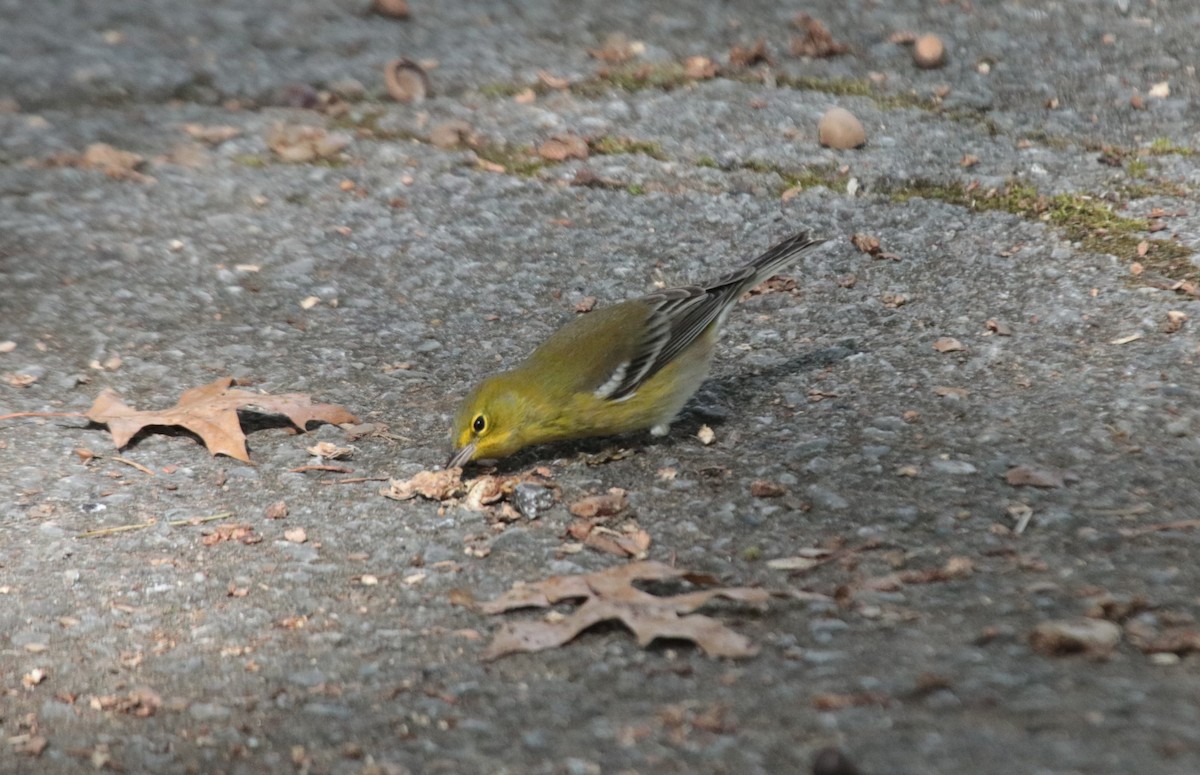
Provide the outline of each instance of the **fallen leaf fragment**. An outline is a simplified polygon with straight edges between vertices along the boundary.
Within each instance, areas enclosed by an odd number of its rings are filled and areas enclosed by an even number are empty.
[[[688,56],[683,63],[685,76],[690,79],[697,80],[707,80],[715,77],[718,71],[718,65],[707,56]]]
[[[41,668],[34,668],[29,672],[22,676],[21,683],[25,688],[30,689],[40,684],[46,679],[47,675],[46,671]]]
[[[1104,619],[1081,618],[1044,621],[1034,627],[1029,636],[1030,644],[1035,651],[1048,656],[1060,656],[1072,654],[1084,654],[1096,657],[1107,657],[1119,642],[1121,637],[1121,627]]]
[[[578,135],[568,133],[552,137],[541,144],[538,148],[538,155],[549,161],[561,162],[570,159],[587,159],[589,154],[588,142]]]
[[[225,542],[238,542],[248,545],[256,544],[262,542],[262,536],[255,533],[253,527],[247,524],[222,524],[217,526],[210,532],[202,533],[202,545],[211,546]]]
[[[477,143],[474,131],[470,124],[460,119],[455,119],[434,126],[429,135],[430,144],[442,149],[450,149],[465,145],[473,145]]]
[[[544,468],[536,468],[520,474],[509,476],[482,475],[465,484],[466,494],[461,506],[470,510],[488,514],[491,521],[508,522],[514,521],[521,516],[535,520],[540,512],[552,506],[555,500],[554,490],[558,486],[548,479],[550,472]]]
[[[985,323],[985,327],[999,336],[1008,337],[1012,335],[1012,330],[1010,326],[993,318],[989,318]]]
[[[1187,314],[1181,311],[1175,310],[1171,310],[1167,312],[1167,321],[1163,329],[1164,333],[1175,333],[1180,330],[1188,318]]]
[[[851,243],[862,252],[873,256],[878,254],[881,250],[881,244],[878,238],[870,235],[859,233],[854,233],[851,238]]]
[[[408,480],[390,479],[388,486],[380,490],[380,495],[397,500],[408,500],[418,495],[429,500],[444,501],[463,493],[464,485],[461,479],[462,469],[458,467],[439,471],[420,471]]]
[[[117,180],[132,180],[138,182],[154,182],[153,178],[142,174],[138,171],[145,163],[145,158],[135,153],[120,150],[106,143],[95,143],[88,146],[78,159],[77,166],[87,169],[95,169],[103,172],[110,177]]]
[[[504,500],[505,494],[502,487],[502,481],[500,477],[492,476],[482,476],[472,480],[467,489],[467,493],[463,505],[467,508],[474,511],[487,511],[486,507]]]
[[[821,21],[805,13],[799,13],[791,23],[801,31],[801,35],[791,39],[791,52],[794,56],[814,58],[825,58],[847,53],[850,45],[836,41],[828,29]]]
[[[960,556],[951,556],[942,567],[923,571],[907,571],[896,574],[899,581],[908,584],[914,584],[935,583],[960,579],[968,577],[974,573],[974,564],[968,557]]]
[[[813,705],[815,709],[827,711],[840,710],[854,707],[873,706],[886,707],[890,705],[891,697],[883,692],[862,692],[847,694],[821,692],[813,695]]]
[[[119,695],[115,694],[94,696],[90,697],[88,704],[92,710],[111,710],[143,718],[151,716],[162,706],[162,697],[150,688],[135,688],[127,694]]]
[[[300,527],[285,530],[284,535],[286,541],[293,543],[302,544],[307,542],[307,534],[305,529]]]
[[[48,741],[46,737],[30,733],[23,733],[6,738],[8,743],[15,753],[38,758],[48,745]]]
[[[693,612],[714,599],[719,598],[763,608],[771,596],[767,590],[741,587],[728,588],[712,586],[714,579],[656,562],[635,562],[590,574],[551,577],[540,582],[516,585],[508,592],[493,600],[478,604],[480,612],[492,615],[527,607],[545,608],[562,602],[580,600],[584,602],[572,613],[554,621],[536,620],[506,623],[499,627],[482,658],[490,660],[514,653],[531,653],[564,645],[593,625],[608,621],[619,621],[632,631],[643,647],[658,638],[684,639],[692,641],[710,656],[744,658],[757,654],[757,648],[745,637],[732,631],[716,620]],[[684,581],[708,588],[667,596],[655,595],[637,588],[633,582]]]
[[[1060,469],[1022,465],[1018,465],[1009,469],[1006,474],[1006,482],[1011,486],[1028,486],[1042,488],[1063,488],[1069,480],[1076,477],[1070,472]]]
[[[189,136],[208,145],[215,146],[220,144],[240,135],[243,131],[237,127],[225,125],[206,125],[195,123],[187,123],[182,128]]]
[[[767,480],[756,480],[751,483],[750,490],[752,496],[759,498],[773,498],[780,497],[786,494],[787,490],[785,486],[779,483]]]
[[[614,32],[607,36],[602,46],[594,49],[588,49],[588,54],[592,57],[608,64],[621,64],[628,61],[634,57],[640,47],[639,45],[630,41],[624,33]]]
[[[697,439],[705,446],[711,445],[715,440],[715,433],[707,424],[703,424],[697,431]]]
[[[234,378],[225,377],[203,386],[185,391],[175,406],[164,410],[136,410],[124,403],[114,391],[106,389],[96,399],[86,416],[91,422],[107,425],[117,449],[122,449],[141,431],[158,426],[181,427],[199,436],[212,455],[223,454],[248,463],[249,457],[238,414],[239,410],[254,410],[265,414],[285,416],[299,431],[305,431],[310,422],[337,424],[358,422],[356,417],[340,406],[313,402],[304,394],[262,394],[236,388]]]
[[[1171,627],[1158,634],[1146,641],[1137,643],[1138,647],[1143,653],[1152,654],[1172,653],[1181,656],[1188,654],[1200,652],[1200,631],[1192,627]]]
[[[768,52],[766,37],[758,38],[753,44],[745,46],[738,44],[732,46],[729,53],[729,63],[731,67],[737,69],[746,68],[761,63],[771,64],[771,59]]]
[[[771,559],[767,561],[766,566],[774,570],[789,571],[802,571],[810,569],[822,563],[821,559],[812,557],[795,556]]]
[[[1140,340],[1143,334],[1137,333],[1130,335],[1118,338],[1110,341],[1110,344],[1117,345],[1122,345],[1134,342]]]
[[[939,337],[933,344],[933,348],[940,353],[963,351],[967,349],[960,341],[952,337]]]
[[[566,78],[555,76],[542,68],[537,71],[537,78],[550,89],[559,90],[564,90],[570,88],[570,80]]]
[[[274,124],[267,134],[266,141],[269,148],[283,161],[300,163],[323,159],[336,159],[351,142],[350,136],[340,132],[329,132],[322,127],[302,125]]]
[[[323,441],[305,449],[308,453],[316,457],[332,460],[341,459],[347,459],[352,457],[354,450],[349,447],[342,447],[327,441]]]
[[[609,493],[585,497],[570,505],[569,510],[572,515],[585,519],[607,518],[617,515],[627,507],[627,501],[626,492],[620,488],[610,488]]]

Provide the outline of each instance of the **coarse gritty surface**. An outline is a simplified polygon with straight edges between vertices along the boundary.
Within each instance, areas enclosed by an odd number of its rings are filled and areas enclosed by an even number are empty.
[[[0,771],[439,773],[768,773],[806,771],[816,749],[837,744],[867,773],[1194,773],[1200,771],[1200,682],[1195,655],[1148,655],[1142,646],[1170,626],[1193,631],[1200,608],[1196,529],[1137,530],[1195,518],[1200,484],[1200,342],[1195,297],[1171,285],[1200,275],[1200,93],[1193,62],[1200,7],[1183,1],[688,3],[420,3],[405,22],[370,15],[357,1],[20,3],[0,3],[0,319],[0,412],[83,411],[105,386],[138,408],[166,408],[185,390],[231,374],[272,392],[305,392],[390,428],[390,436],[356,440],[351,476],[406,477],[445,460],[449,413],[477,378],[525,355],[589,295],[606,302],[716,276],[803,227],[832,239],[796,266],[797,290],[750,297],[731,315],[710,380],[667,438],[634,437],[525,451],[503,470],[548,465],[561,497],[540,519],[493,529],[482,514],[451,505],[382,499],[377,483],[327,484],[343,474],[299,472],[315,439],[347,443],[337,427],[295,437],[271,428],[249,434],[253,466],[210,456],[188,436],[147,435],[122,453],[154,476],[114,461],[104,433],[73,418],[22,418],[0,422]],[[616,556],[562,552],[568,502],[612,487],[626,489],[655,558],[719,575],[729,584],[800,588],[837,598],[827,603],[775,601],[765,613],[723,606],[715,615],[762,646],[757,658],[723,663],[675,642],[642,650],[619,628],[600,629],[559,650],[479,662],[494,621],[450,602],[451,589],[489,599],[518,581],[613,566]],[[1028,645],[1034,625],[1094,610],[1108,595],[1124,633],[1110,657],[1044,655]],[[266,146],[274,124],[319,126],[349,137],[342,159],[286,164]],[[663,89],[650,82],[686,56],[707,55],[725,67],[730,47],[766,37],[773,62]],[[381,96],[380,66],[394,56],[433,61],[434,98],[402,106]],[[790,19],[801,9],[822,20],[850,52],[815,61],[789,55]],[[61,161],[99,141],[145,156],[144,179],[117,179]],[[864,149],[838,153],[815,144],[816,119],[835,104],[855,112],[870,136]],[[640,43],[632,79],[603,78],[589,53],[617,31]],[[169,527],[166,521],[231,511],[265,540],[203,545],[209,525]],[[937,32],[949,49],[945,68],[918,71],[894,31]],[[528,149],[565,132],[593,140],[591,159],[548,163]],[[836,545],[860,550],[792,577],[766,562]],[[1071,471],[1062,488],[1012,487],[1004,476],[1013,465]],[[302,107],[300,83],[351,97],[341,116]],[[476,147],[444,150],[428,141],[432,128],[465,120]],[[216,146],[195,142],[181,128],[192,123],[241,130]],[[850,245],[852,233],[873,234],[898,261],[871,257]],[[95,539],[76,533],[152,519],[156,526]],[[636,453],[590,467],[581,457],[615,447]],[[753,497],[756,479],[783,485],[782,498]],[[1016,181],[1031,197],[986,197]],[[574,83],[565,90],[544,87],[539,70]],[[290,509],[282,521],[263,517],[277,500]],[[703,422],[716,432],[708,447],[695,438]],[[596,186],[569,185],[586,166]]]

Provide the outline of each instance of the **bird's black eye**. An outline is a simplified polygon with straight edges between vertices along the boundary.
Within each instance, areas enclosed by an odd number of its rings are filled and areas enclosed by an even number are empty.
[[[474,432],[478,434],[483,432],[486,427],[486,418],[482,415],[478,415],[474,420],[472,426]]]

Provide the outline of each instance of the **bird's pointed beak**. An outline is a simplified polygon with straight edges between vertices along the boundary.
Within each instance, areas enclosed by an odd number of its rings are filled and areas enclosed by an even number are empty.
[[[464,467],[472,458],[476,449],[476,444],[472,442],[453,452],[446,464],[447,469],[458,467]]]

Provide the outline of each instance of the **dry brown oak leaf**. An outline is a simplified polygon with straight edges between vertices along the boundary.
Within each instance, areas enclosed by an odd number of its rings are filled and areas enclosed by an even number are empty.
[[[711,576],[675,568],[658,562],[644,560],[585,575],[550,577],[540,582],[517,585],[496,599],[479,604],[479,610],[489,615],[527,607],[545,608],[564,601],[583,599],[583,603],[572,614],[556,621],[533,621],[511,622],[501,625],[482,657],[489,660],[514,653],[530,653],[564,645],[590,626],[607,621],[620,621],[634,633],[640,645],[645,646],[658,638],[684,639],[692,641],[710,656],[741,658],[753,656],[758,650],[749,640],[712,618],[692,612],[718,597],[763,609],[773,593],[765,589],[715,587],[717,580]],[[634,586],[634,581],[662,581],[681,580],[710,588],[668,596],[653,595]]]
[[[283,415],[302,431],[313,421],[335,424],[357,423],[359,419],[338,405],[313,403],[308,396],[301,394],[270,395],[234,388],[234,379],[227,377],[184,392],[175,406],[165,410],[140,411],[126,405],[113,390],[106,389],[97,398],[85,416],[94,423],[107,425],[117,449],[125,447],[133,437],[146,428],[157,426],[179,426],[199,436],[212,455],[222,454],[249,463],[246,440],[238,416],[238,409],[252,408],[265,414]]]

